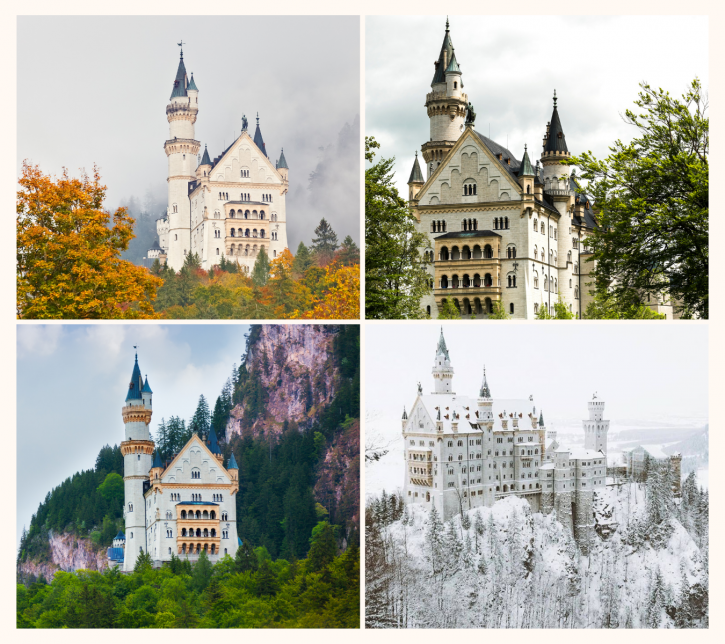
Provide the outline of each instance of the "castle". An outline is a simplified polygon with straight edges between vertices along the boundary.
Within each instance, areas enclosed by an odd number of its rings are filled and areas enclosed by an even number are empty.
[[[109,565],[118,565],[125,572],[133,571],[138,555],[147,551],[157,568],[171,559],[172,553],[182,558],[195,559],[203,550],[213,563],[226,555],[235,556],[239,542],[236,525],[236,495],[239,489],[239,468],[232,453],[226,467],[213,427],[206,442],[195,433],[170,463],[162,463],[148,429],[152,414],[152,391],[147,380],[142,379],[137,356],[121,416],[125,425],[125,440],[120,444],[124,462],[124,505],[125,533],[119,533],[108,551]]]
[[[183,266],[187,253],[197,254],[204,270],[220,264],[222,257],[238,263],[244,272],[250,272],[262,247],[271,259],[277,257],[287,246],[285,198],[288,190],[288,167],[283,150],[275,164],[268,157],[257,114],[256,130],[253,137],[249,134],[246,116],[242,117],[242,128],[240,136],[212,161],[205,145],[203,156],[199,157],[201,143],[195,139],[194,127],[198,113],[198,89],[193,76],[187,77],[182,51],[166,114],[169,125],[169,139],[163,144],[168,160],[168,203],[166,216],[157,221],[158,244],[154,244],[147,254],[149,259],[158,259],[177,271]]]
[[[513,400],[494,400],[485,374],[477,398],[458,395],[453,391],[453,367],[441,328],[432,371],[436,390],[426,395],[419,383],[417,396],[408,414],[404,409],[402,420],[406,472],[403,495],[407,504],[421,504],[428,508],[435,506],[444,521],[471,508],[493,505],[497,500],[513,495],[525,498],[535,512],[556,513],[557,519],[572,531],[582,550],[586,551],[594,530],[594,499],[606,484],[608,420],[603,419],[605,403],[595,396],[588,404],[589,417],[583,421],[584,447],[570,449],[559,445],[555,431],[547,432],[542,411],[537,416],[533,398]]]
[[[581,318],[590,301],[593,263],[585,240],[598,224],[588,196],[579,189],[567,161],[571,158],[554,93],[552,113],[543,137],[542,157],[533,166],[525,144],[521,161],[507,148],[474,130],[475,114],[464,88],[462,71],[453,46],[447,20],[444,39],[425,104],[430,122],[430,139],[421,148],[426,170],[425,179],[416,154],[409,180],[409,205],[429,243],[424,251],[429,263],[431,292],[422,298],[421,307],[434,319],[449,299],[464,317],[487,318],[497,302],[511,318],[533,319],[542,307],[553,314],[553,306],[560,300],[575,317]],[[672,305],[649,300],[647,306],[672,318]]]

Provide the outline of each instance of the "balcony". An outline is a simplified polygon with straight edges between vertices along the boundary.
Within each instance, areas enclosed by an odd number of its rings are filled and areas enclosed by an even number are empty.
[[[462,296],[466,297],[487,296],[498,299],[501,295],[502,287],[496,286],[475,286],[473,285],[466,287],[459,282],[459,286],[456,287],[450,286],[446,288],[434,288],[434,295],[436,298],[441,297],[447,297]]]

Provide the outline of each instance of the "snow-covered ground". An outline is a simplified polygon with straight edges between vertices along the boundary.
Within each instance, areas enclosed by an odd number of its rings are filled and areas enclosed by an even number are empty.
[[[698,469],[696,473],[697,481],[698,486],[705,489],[709,489],[709,467],[704,469]]]

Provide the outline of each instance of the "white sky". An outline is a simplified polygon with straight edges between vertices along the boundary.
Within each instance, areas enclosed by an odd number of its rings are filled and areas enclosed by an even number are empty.
[[[17,326],[17,508],[17,540],[48,491],[79,470],[93,468],[101,447],[120,443],[125,438],[121,413],[134,363],[134,345],[138,345],[139,366],[154,393],[154,412],[150,428],[154,433],[161,419],[175,415],[187,420],[194,414],[201,393],[206,397],[212,409],[235,363],[239,366],[245,347],[249,325],[107,325],[32,325]]]
[[[453,389],[457,394],[476,397],[481,383],[484,364],[493,399],[525,399],[533,394],[537,410],[543,410],[547,425],[586,418],[587,404],[595,390],[606,405],[606,417],[615,422],[638,422],[667,418],[706,419],[708,411],[708,326],[699,323],[657,324],[546,323],[493,323],[474,324],[443,324],[444,335],[454,370]],[[417,382],[421,382],[425,394],[435,390],[431,373],[441,326],[434,322],[419,322],[415,324],[367,324],[365,332],[365,410],[380,412],[397,420],[401,417],[404,404],[409,411],[415,399]]]
[[[18,18],[17,117],[17,173],[26,158],[49,174],[59,174],[64,166],[76,177],[81,167],[90,171],[98,163],[103,181],[108,187],[106,207],[113,209],[132,196],[142,201],[147,190],[167,205],[167,158],[162,147],[170,132],[165,113],[179,62],[179,41],[183,38],[185,67],[199,89],[199,112],[194,134],[213,159],[240,134],[243,113],[248,117],[250,134],[254,135],[257,111],[269,158],[274,164],[283,148],[289,167],[290,189],[287,198],[288,236],[293,252],[301,239],[308,244],[319,219],[327,216],[341,241],[348,233],[359,242],[359,202],[349,196],[359,194],[360,153],[356,131],[353,149],[325,172],[328,188],[320,190],[321,196],[305,199],[310,174],[325,157],[323,149],[338,144],[338,135],[347,123],[352,125],[360,111],[360,20],[354,16],[146,16],[22,16]],[[336,209],[324,200],[326,192],[339,189]]]
[[[637,97],[640,80],[662,88],[679,98],[697,75],[708,88],[708,53],[707,16],[450,16],[450,32],[465,90],[476,111],[476,130],[500,143],[510,149],[520,160],[526,142],[533,164],[540,156],[546,124],[551,119],[553,90],[557,92],[559,112],[568,146],[573,155],[590,150],[601,159],[615,139],[630,140],[637,131],[619,118]],[[381,145],[378,155],[396,158],[396,186],[407,199],[407,181],[413,166],[414,154],[430,138],[429,121],[424,104],[445,33],[445,16],[379,16],[366,18],[366,135],[373,135]]]

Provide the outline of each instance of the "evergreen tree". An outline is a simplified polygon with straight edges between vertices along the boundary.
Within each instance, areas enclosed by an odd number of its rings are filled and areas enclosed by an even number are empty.
[[[311,542],[311,546],[307,557],[310,571],[315,572],[321,570],[332,562],[336,554],[336,545],[334,531],[333,527],[326,521],[319,523],[312,532]]]
[[[666,606],[665,585],[660,571],[658,567],[651,578],[648,596],[647,612],[646,616],[648,628],[659,628],[662,621],[662,614]]]
[[[298,275],[304,275],[308,269],[314,264],[314,260],[309,250],[304,242],[300,241],[293,263],[293,271]]]
[[[211,424],[210,410],[207,402],[203,394],[202,394],[199,399],[196,410],[189,424],[190,431],[197,432],[200,436],[205,437],[208,435]]]
[[[150,555],[146,550],[141,550],[137,557],[134,567],[134,572],[145,572],[152,569],[153,563]]]
[[[264,559],[262,562],[256,575],[256,594],[262,597],[275,595],[278,589],[278,580],[268,560]]]
[[[192,583],[193,586],[196,591],[201,593],[207,586],[212,576],[212,565],[207,555],[205,550],[202,550],[196,563],[193,568]]]
[[[438,315],[437,319],[460,319],[461,315],[460,311],[452,299],[446,299],[445,303],[444,303],[442,308],[438,311]]]
[[[237,550],[235,557],[235,570],[241,573],[249,571],[256,571],[258,568],[258,563],[257,558],[246,540],[242,544]]]
[[[349,234],[344,240],[336,256],[343,265],[350,265],[359,264],[360,256],[359,249]]]
[[[253,282],[257,287],[261,287],[265,285],[269,279],[270,267],[269,259],[264,246],[262,246],[259,251],[253,268],[251,277]]]
[[[332,258],[335,251],[339,247],[338,239],[336,234],[325,218],[322,218],[314,232],[316,236],[312,241],[311,249],[320,265],[326,265]]]
[[[437,575],[443,571],[446,563],[445,556],[444,533],[444,526],[434,504],[428,518],[428,525],[425,537],[425,543],[427,554],[427,558],[432,574]]]

